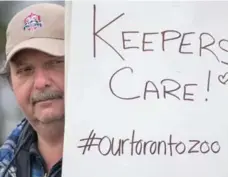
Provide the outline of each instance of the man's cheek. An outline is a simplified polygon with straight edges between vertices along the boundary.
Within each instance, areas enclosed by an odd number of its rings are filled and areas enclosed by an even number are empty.
[[[16,97],[17,99],[19,104],[23,107],[25,108],[29,106],[30,100],[29,96],[26,95],[22,92],[18,93],[17,92]]]

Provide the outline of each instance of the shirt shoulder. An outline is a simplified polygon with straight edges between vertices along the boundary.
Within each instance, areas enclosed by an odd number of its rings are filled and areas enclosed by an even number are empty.
[[[26,119],[22,120],[10,134],[7,138],[6,140],[0,148],[0,177],[1,177],[1,174],[13,158],[14,156],[14,152],[19,142],[18,141],[22,131],[23,127],[25,124],[25,120]]]

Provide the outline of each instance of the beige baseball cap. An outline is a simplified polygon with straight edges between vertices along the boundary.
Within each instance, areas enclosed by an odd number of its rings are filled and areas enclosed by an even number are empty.
[[[65,56],[64,47],[64,18],[65,12],[63,6],[51,3],[41,3],[39,4],[30,5],[16,14],[11,20],[8,25],[6,33],[6,59],[5,68],[7,68],[9,62],[16,53],[22,50],[27,49],[33,49],[41,51],[54,56]]]

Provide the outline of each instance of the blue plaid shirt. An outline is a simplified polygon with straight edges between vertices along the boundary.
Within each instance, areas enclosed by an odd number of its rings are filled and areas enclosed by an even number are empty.
[[[8,137],[7,139],[4,143],[0,148],[0,177],[16,177],[16,171],[17,169],[13,162],[5,176],[3,176],[3,174],[5,170],[10,163],[10,162],[14,157],[15,150],[17,146],[20,142],[18,142],[20,136],[22,132],[22,129],[25,124],[26,120],[21,121]],[[29,152],[32,160],[31,163],[31,177],[41,177],[48,176],[45,172],[45,166],[42,158],[38,152],[36,144],[36,142],[35,142],[33,143],[32,143],[29,149]],[[55,171],[60,171],[61,169],[61,160],[60,162],[56,164],[53,168],[51,173]],[[54,175],[48,175],[51,177]]]

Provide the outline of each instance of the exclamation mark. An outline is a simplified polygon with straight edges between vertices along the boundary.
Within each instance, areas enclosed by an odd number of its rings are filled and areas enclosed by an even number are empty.
[[[208,74],[207,87],[207,92],[211,91],[210,90],[210,85],[211,75],[211,71],[209,70]],[[206,101],[208,101],[207,97],[205,100]]]

